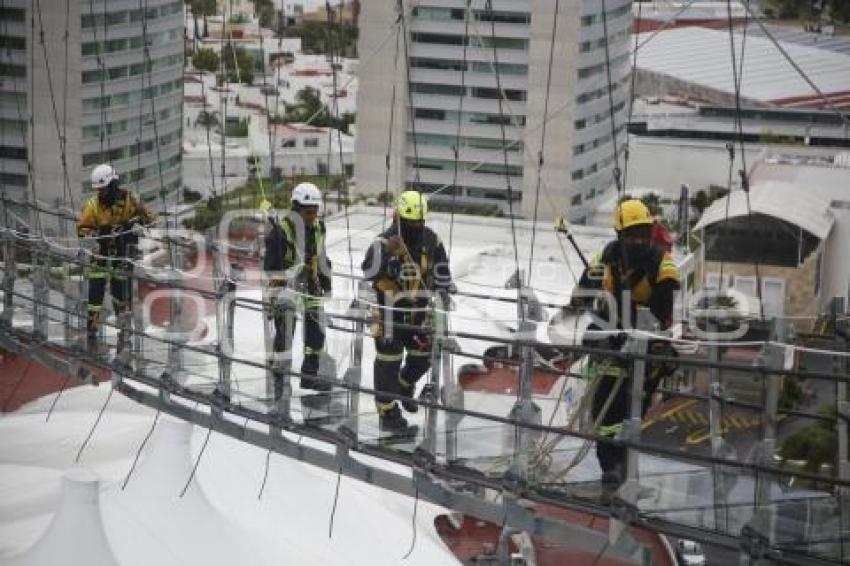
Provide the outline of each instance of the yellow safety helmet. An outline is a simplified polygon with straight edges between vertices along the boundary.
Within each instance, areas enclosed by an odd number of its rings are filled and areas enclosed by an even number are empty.
[[[428,205],[425,196],[417,191],[409,190],[401,193],[398,198],[397,205],[397,210],[400,218],[406,220],[418,221],[426,219],[428,211]]]
[[[642,225],[650,225],[654,222],[648,208],[642,201],[635,199],[622,201],[615,209],[614,220],[614,229],[618,232],[633,226]]]

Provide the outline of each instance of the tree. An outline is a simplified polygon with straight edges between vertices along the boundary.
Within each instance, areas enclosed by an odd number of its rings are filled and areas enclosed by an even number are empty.
[[[830,17],[834,22],[841,23],[850,23],[850,2],[847,0],[831,0],[829,6],[829,13]]]
[[[811,19],[813,15],[812,6],[810,0],[767,0],[765,7],[765,13],[781,19]]]
[[[201,71],[216,72],[219,66],[220,60],[218,54],[213,49],[203,48],[202,49],[198,49],[192,57],[192,64],[196,69]]]
[[[319,127],[330,127],[348,133],[350,125],[356,121],[356,113],[344,113],[339,117],[332,116],[322,100],[318,90],[311,87],[306,87],[296,93],[296,105],[288,107],[284,117],[274,116],[271,120],[276,123],[299,123],[308,122],[312,125]]]
[[[300,37],[302,41],[302,50],[309,54],[324,54],[329,52],[329,32],[327,23],[309,21],[282,30],[282,37]],[[355,56],[358,34],[358,28],[349,23],[335,24],[332,28],[331,38],[333,42],[334,51],[337,55],[348,56]]]
[[[833,422],[826,420],[821,420],[798,431],[787,438],[782,444],[779,454],[783,460],[800,460],[805,462],[804,470],[814,473],[819,472],[823,464],[829,464],[834,463],[837,445],[837,438]],[[835,420],[836,414],[834,408],[818,410],[819,415]]]
[[[271,0],[252,0],[257,15],[259,19],[259,23],[261,27],[271,28],[275,20],[276,12],[274,4]]]
[[[216,0],[184,0],[184,2],[189,8],[192,14],[194,26],[195,37],[199,37],[198,28],[198,17],[203,17],[204,26],[203,37],[208,37],[208,32],[207,17],[217,13],[217,9]]]
[[[211,112],[203,110],[205,111],[201,111],[195,121],[195,126],[201,126],[205,128],[210,128],[215,127],[220,125],[220,121],[218,116],[218,112],[215,111]]]
[[[229,42],[222,50],[222,55],[225,67],[227,71],[227,78],[229,82],[241,82],[248,85],[252,85],[254,78],[254,59],[252,55],[246,52],[244,48],[240,47],[234,47]]]

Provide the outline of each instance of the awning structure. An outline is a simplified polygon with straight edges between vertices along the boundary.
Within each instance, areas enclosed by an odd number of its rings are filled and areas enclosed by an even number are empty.
[[[704,212],[693,230],[700,230],[716,223],[750,214],[761,214],[779,219],[799,227],[822,240],[827,237],[834,223],[833,215],[829,210],[829,203],[793,184],[775,181],[769,181],[752,186],[749,193],[749,208],[746,193],[741,190],[737,190],[726,196],[713,202]]]

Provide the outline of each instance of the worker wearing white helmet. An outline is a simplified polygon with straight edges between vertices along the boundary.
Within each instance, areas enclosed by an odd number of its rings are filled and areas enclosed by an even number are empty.
[[[91,175],[91,186],[98,192],[85,202],[78,221],[78,237],[97,239],[97,252],[88,275],[89,286],[87,311],[87,325],[88,347],[93,347],[96,343],[99,322],[107,281],[109,281],[114,310],[117,315],[128,312],[131,300],[129,275],[133,269],[128,260],[134,253],[138,238],[133,229],[135,224],[150,225],[155,219],[155,215],[131,192],[120,187],[119,175],[110,164],[101,164],[94,168]],[[123,343],[119,337],[119,348]]]
[[[326,229],[323,221],[318,216],[322,203],[322,194],[316,185],[305,181],[294,188],[291,195],[291,213],[280,219],[270,218],[271,228],[265,240],[264,268],[270,287],[287,287],[299,293],[304,303],[304,355],[301,369],[302,377],[300,388],[326,392],[331,389],[330,383],[311,378],[318,374],[320,355],[324,347],[325,337],[321,298],[331,291],[331,265],[325,253],[325,241]],[[273,347],[275,352],[285,352],[294,331],[294,323],[287,324],[286,314],[278,309],[273,314],[275,333]],[[282,395],[282,376],[275,376],[275,401]]]

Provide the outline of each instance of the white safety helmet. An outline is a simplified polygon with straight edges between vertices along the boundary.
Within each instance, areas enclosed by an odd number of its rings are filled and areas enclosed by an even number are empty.
[[[301,206],[313,206],[320,207],[322,203],[322,193],[316,185],[308,182],[304,182],[297,185],[293,190],[291,196],[291,203],[297,203]]]
[[[114,180],[118,180],[119,178],[118,174],[112,166],[108,164],[100,164],[94,168],[91,174],[91,183],[93,189],[99,189],[107,186]]]

